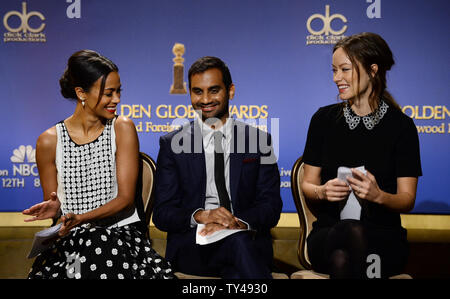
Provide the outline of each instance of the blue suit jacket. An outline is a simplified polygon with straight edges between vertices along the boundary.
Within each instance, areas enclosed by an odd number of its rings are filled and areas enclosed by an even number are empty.
[[[178,249],[182,247],[184,242],[195,244],[195,228],[191,228],[191,217],[194,211],[200,208],[204,208],[206,188],[206,167],[200,128],[196,122],[192,122],[179,130],[160,137],[160,149],[157,160],[155,184],[155,203],[153,217],[153,221],[158,229],[168,232],[166,252],[166,257],[170,262],[178,253]],[[270,229],[277,224],[280,216],[282,205],[280,194],[280,178],[275,156],[270,145],[270,135],[236,120],[231,146],[233,150],[230,154],[230,194],[235,216],[247,222],[256,233],[255,240],[265,256],[272,258],[273,254]],[[260,140],[265,141],[265,146],[260,146]]]

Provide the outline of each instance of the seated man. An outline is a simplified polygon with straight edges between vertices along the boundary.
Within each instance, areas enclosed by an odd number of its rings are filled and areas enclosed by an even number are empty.
[[[153,221],[157,228],[168,233],[167,238],[166,257],[171,263],[174,270],[189,274],[227,278],[245,278],[258,279],[271,278],[273,253],[270,229],[278,223],[282,206],[280,194],[280,180],[278,168],[271,144],[270,135],[229,117],[229,102],[235,94],[235,89],[228,67],[220,59],[213,57],[203,57],[196,61],[188,71],[191,102],[198,115],[196,119],[179,130],[160,137],[160,150],[158,155],[155,188],[155,204]],[[219,230],[240,228],[244,230],[207,245],[196,245],[196,232],[198,223],[206,225],[200,234],[206,236]]]

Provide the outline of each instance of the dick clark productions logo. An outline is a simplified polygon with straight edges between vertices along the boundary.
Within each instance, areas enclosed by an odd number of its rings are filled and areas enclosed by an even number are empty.
[[[306,23],[306,27],[310,34],[306,39],[306,45],[317,44],[334,44],[345,37],[343,34],[348,29],[347,25],[343,25],[340,29],[333,29],[331,25],[332,21],[336,19],[341,20],[343,24],[347,23],[347,19],[344,15],[340,14],[336,14],[330,15],[330,6],[326,4],[325,9],[325,16],[318,13],[311,15],[308,19]],[[312,28],[312,24],[316,19],[321,20],[322,26],[319,31]]]
[[[46,35],[42,32],[47,24],[44,23],[45,19],[44,15],[40,12],[36,11],[32,11],[28,12],[26,2],[22,2],[22,11],[10,11],[4,15],[3,20],[3,24],[7,31],[4,34],[3,42],[46,42]],[[33,20],[34,27],[30,25],[30,20],[32,17],[36,17],[40,20],[40,24],[36,25],[36,21]],[[13,20],[18,18],[20,24],[16,27],[13,25],[9,25],[13,22],[18,23]]]

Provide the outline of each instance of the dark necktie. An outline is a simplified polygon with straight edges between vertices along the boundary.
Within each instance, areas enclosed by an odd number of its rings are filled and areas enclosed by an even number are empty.
[[[228,193],[226,187],[225,178],[224,155],[222,145],[222,141],[223,135],[219,130],[214,133],[214,170],[215,182],[219,197],[220,205],[224,207],[231,212],[230,201]]]

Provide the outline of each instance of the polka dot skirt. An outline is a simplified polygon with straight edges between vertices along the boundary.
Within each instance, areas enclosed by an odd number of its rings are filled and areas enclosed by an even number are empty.
[[[83,279],[168,279],[175,278],[169,263],[152,248],[149,240],[136,224],[112,228],[82,226],[74,229],[66,236],[57,240],[50,249],[37,256],[27,278],[42,279],[62,279],[66,278]]]

